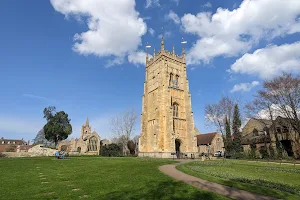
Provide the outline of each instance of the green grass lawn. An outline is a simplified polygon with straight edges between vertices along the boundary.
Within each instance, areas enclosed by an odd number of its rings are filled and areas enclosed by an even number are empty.
[[[219,160],[215,161],[200,161],[184,164],[176,168],[188,174],[207,180],[229,186],[252,192],[284,199],[300,199],[300,166],[289,165],[283,164],[281,165],[273,163],[250,162],[238,160]]]
[[[180,182],[175,181],[158,170],[158,166],[172,162],[167,160],[135,158],[114,158],[92,157],[72,157],[67,160],[56,160],[50,156],[45,158],[22,158],[0,159],[0,199],[6,200],[29,199],[47,200],[48,199],[98,199],[114,200],[129,199],[147,199],[151,200],[158,199],[203,199],[207,200],[226,199],[225,197],[212,193],[199,190],[193,187]]]

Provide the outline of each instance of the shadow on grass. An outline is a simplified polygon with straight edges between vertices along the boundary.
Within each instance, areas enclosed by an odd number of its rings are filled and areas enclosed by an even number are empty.
[[[216,194],[199,190],[190,186],[183,184],[185,183],[172,181],[167,181],[156,183],[158,182],[152,182],[148,184],[146,188],[142,188],[134,190],[127,190],[112,192],[106,195],[104,199],[111,200],[116,200],[127,199],[138,200],[142,199],[147,200],[163,199],[182,200],[196,200],[203,199],[207,200],[226,199],[226,198]]]

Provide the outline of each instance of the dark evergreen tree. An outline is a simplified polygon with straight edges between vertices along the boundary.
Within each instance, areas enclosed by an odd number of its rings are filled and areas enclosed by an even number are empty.
[[[224,143],[225,147],[225,150],[227,155],[231,154],[232,152],[232,141],[231,134],[230,123],[227,118],[226,116],[225,121],[225,129],[226,133],[225,144]]]
[[[49,107],[44,109],[44,118],[46,118],[47,122],[45,126],[43,128],[45,134],[45,138],[49,141],[54,142],[56,147],[58,142],[67,138],[72,132],[72,127],[70,123],[71,120],[68,118],[68,114],[63,111],[57,112],[56,113],[56,109],[53,105]]]
[[[236,153],[242,152],[243,150],[243,148],[241,142],[241,134],[240,130],[241,126],[240,112],[239,111],[238,104],[235,104],[233,115],[232,129],[233,135],[233,151]]]

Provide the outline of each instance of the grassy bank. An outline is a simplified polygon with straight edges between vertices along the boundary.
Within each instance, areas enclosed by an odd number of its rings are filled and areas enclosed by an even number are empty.
[[[152,199],[208,199],[215,200],[228,198],[215,194],[199,190],[193,187],[180,182],[176,182],[169,177],[163,174],[158,170],[158,166],[172,162],[167,160],[159,159],[125,158],[80,157],[71,157],[70,159],[64,160],[56,160],[53,158],[28,158],[0,159],[0,190],[1,192],[0,199],[11,200],[39,199],[47,200],[60,199],[104,199],[108,200],[117,199]]]
[[[199,161],[185,164],[177,167],[180,170],[188,174],[207,180],[225,185],[252,192],[269,196],[271,196],[283,199],[300,199],[300,166],[288,165],[281,165],[273,163],[250,162],[239,160],[218,160],[216,161]]]

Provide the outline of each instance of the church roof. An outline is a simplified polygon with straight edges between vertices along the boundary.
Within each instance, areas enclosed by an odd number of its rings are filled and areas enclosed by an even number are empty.
[[[197,146],[202,145],[204,145],[211,144],[211,143],[213,139],[218,133],[216,132],[211,132],[213,133],[200,134],[196,136],[197,138]]]

